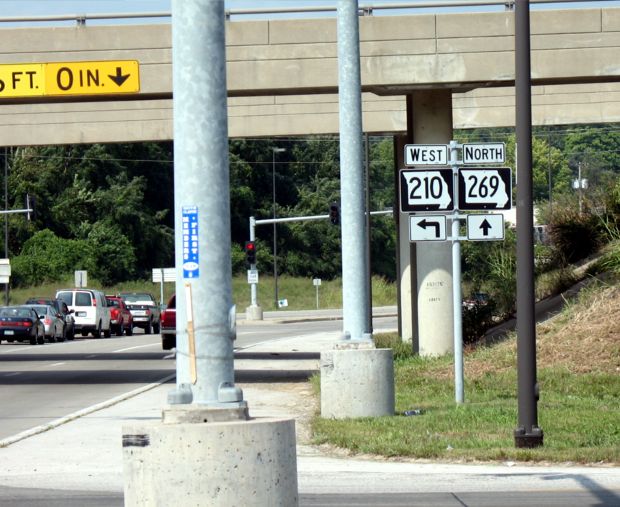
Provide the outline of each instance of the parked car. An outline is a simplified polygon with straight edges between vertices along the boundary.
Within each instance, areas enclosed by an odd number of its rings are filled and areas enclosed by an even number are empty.
[[[174,293],[167,303],[166,308],[161,314],[161,328],[162,350],[169,350],[176,347],[176,298]]]
[[[75,335],[75,320],[73,316],[73,310],[70,310],[65,302],[59,299],[56,299],[44,297],[31,297],[24,303],[27,305],[51,305],[61,314],[64,322],[64,327],[63,336],[69,340],[73,340]]]
[[[30,345],[43,344],[45,339],[45,331],[44,326],[35,310],[27,306],[7,306],[5,307],[0,307],[0,341],[3,339],[8,342],[21,341],[29,341]]]
[[[75,332],[80,332],[83,336],[87,336],[90,332],[95,338],[100,338],[102,333],[107,337],[111,337],[110,312],[106,302],[105,295],[100,290],[81,288],[75,289],[62,289],[57,291],[56,298],[60,299],[66,303],[69,309],[74,311],[75,327]]]
[[[489,302],[490,298],[489,294],[482,292],[475,292],[470,295],[471,296],[463,301],[463,307],[468,309],[472,309],[476,307],[486,306]]]
[[[154,297],[150,293],[125,292],[119,294],[129,309],[133,317],[133,323],[134,327],[144,328],[145,334],[160,333],[160,308]]]
[[[44,326],[44,331],[45,337],[49,342],[53,342],[57,341],[61,342],[65,340],[65,323],[61,313],[59,313],[55,307],[50,305],[27,305],[34,309],[39,317]]]
[[[106,301],[110,311],[111,324],[113,332],[118,336],[122,336],[124,331],[130,337],[133,333],[133,316],[123,300],[120,297],[111,295],[106,295]]]

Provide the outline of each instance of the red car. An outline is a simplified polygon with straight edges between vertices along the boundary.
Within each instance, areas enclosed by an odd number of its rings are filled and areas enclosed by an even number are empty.
[[[176,347],[176,299],[174,293],[168,302],[165,310],[161,314],[161,326],[162,350],[168,350]]]
[[[120,297],[109,295],[105,295],[107,303],[110,310],[110,325],[113,332],[118,336],[122,336],[124,331],[130,337],[133,333],[133,318],[131,313],[124,302]]]

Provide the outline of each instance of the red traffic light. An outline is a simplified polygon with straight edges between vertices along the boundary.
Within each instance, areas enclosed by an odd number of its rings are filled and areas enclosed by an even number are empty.
[[[254,241],[246,241],[245,245],[246,259],[247,263],[251,265],[257,264],[256,263],[256,246]]]

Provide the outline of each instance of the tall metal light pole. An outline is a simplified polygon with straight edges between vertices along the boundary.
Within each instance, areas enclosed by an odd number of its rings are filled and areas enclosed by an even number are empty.
[[[6,212],[8,209],[8,150],[5,146],[4,155],[4,208]],[[8,260],[8,214],[5,214],[4,221],[4,255]],[[5,304],[8,305],[9,303],[9,284],[5,284]]]
[[[274,297],[275,309],[278,310],[278,284],[277,261],[277,226],[275,222],[273,224],[273,259],[274,281]],[[273,219],[276,219],[276,196],[275,173],[275,161],[276,153],[281,153],[286,151],[286,149],[273,147],[272,150],[272,185],[273,207]]]
[[[530,448],[543,446],[543,431],[538,425],[538,417],[537,404],[539,396],[539,388],[536,376],[536,332],[534,306],[534,254],[532,229],[533,225],[531,113],[530,19],[529,0],[517,0],[515,7],[515,85],[516,109],[517,173],[517,266],[517,358],[518,380],[518,426],[514,433],[516,447]]]

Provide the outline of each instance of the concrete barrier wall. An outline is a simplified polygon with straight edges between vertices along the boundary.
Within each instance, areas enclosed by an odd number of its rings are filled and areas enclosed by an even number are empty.
[[[405,107],[403,94],[419,88],[449,87],[454,90],[455,128],[513,125],[514,121],[514,91],[494,88],[512,85],[514,78],[514,21],[512,12],[366,17],[360,18],[360,46],[365,130],[373,133],[405,131]],[[92,102],[19,103],[0,97],[0,143],[4,145],[52,144],[157,140],[171,138],[171,41],[169,25],[0,28],[0,63],[137,59],[140,63],[141,93],[108,101]],[[336,18],[286,20],[239,21],[227,22],[227,43],[230,137],[250,137],[333,133],[338,131]],[[599,8],[534,11],[532,15],[532,79],[538,85],[532,103],[535,124],[555,124],[619,121],[618,85],[603,83],[620,79],[620,8]],[[572,92],[559,90],[570,85],[582,87]]]

